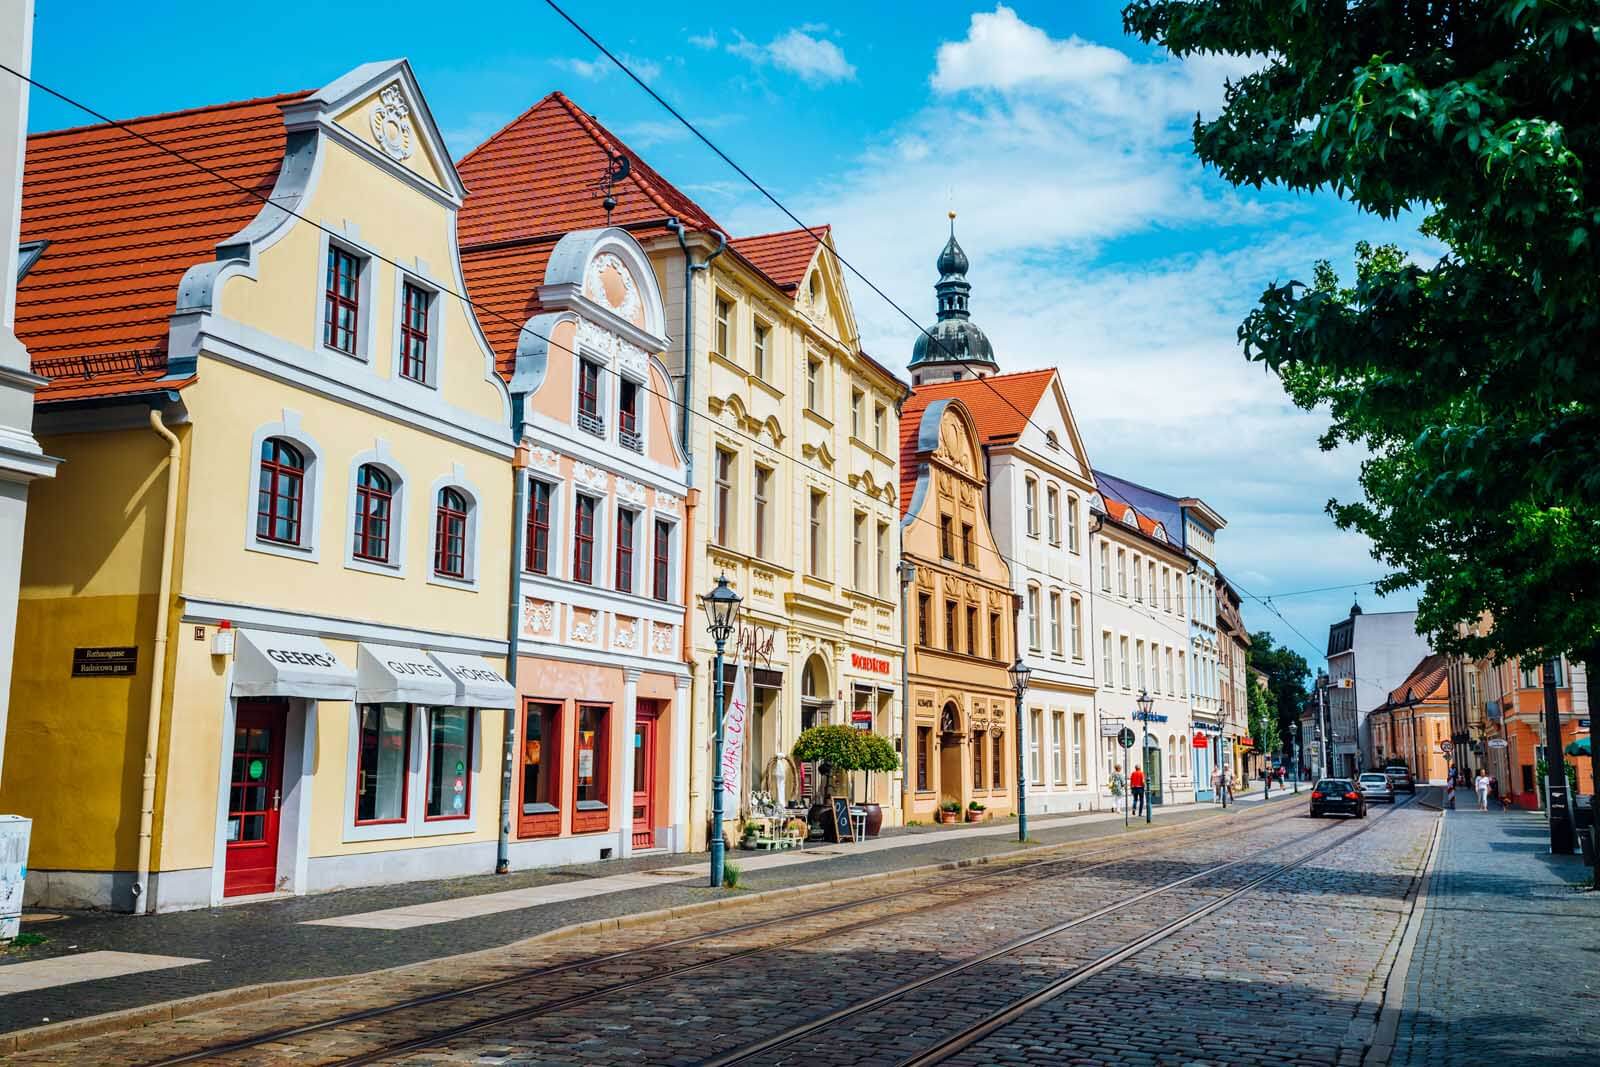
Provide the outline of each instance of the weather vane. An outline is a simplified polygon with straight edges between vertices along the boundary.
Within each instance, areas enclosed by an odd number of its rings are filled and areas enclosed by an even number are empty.
[[[607,225],[611,224],[611,216],[618,203],[615,186],[631,172],[631,162],[627,156],[613,153],[610,157],[604,173],[596,185],[596,190],[603,197],[602,204],[606,214]]]

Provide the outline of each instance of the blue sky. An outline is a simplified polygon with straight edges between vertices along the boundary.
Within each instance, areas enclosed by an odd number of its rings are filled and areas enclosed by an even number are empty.
[[[1306,275],[1318,257],[1346,265],[1356,239],[1395,240],[1426,253],[1415,232],[1360,215],[1331,198],[1231,189],[1193,161],[1187,131],[1195,113],[1215,110],[1224,78],[1250,68],[1248,59],[1221,57],[1180,64],[1122,35],[1118,3],[814,3],[793,14],[742,5],[673,5],[569,0],[567,9],[809,223],[832,222],[840,252],[919,320],[932,319],[932,266],[951,206],[973,265],[973,316],[993,338],[1003,370],[1060,366],[1094,465],[1168,491],[1203,497],[1230,521],[1218,544],[1221,564],[1251,594],[1340,587],[1276,601],[1291,624],[1318,646],[1357,591],[1366,610],[1408,610],[1412,597],[1377,598],[1363,583],[1382,574],[1362,539],[1335,530],[1321,509],[1329,497],[1354,498],[1360,455],[1317,451],[1324,415],[1295,411],[1273,378],[1240,357],[1234,329],[1267,282]],[[36,0],[34,77],[118,118],[322,85],[362,61],[407,56],[454,151],[464,152],[553,88],[566,91],[739,234],[787,227],[789,223],[541,3],[478,3],[445,10],[417,3],[144,4]],[[851,286],[866,349],[891,366],[904,366],[914,329],[856,280]],[[30,124],[35,131],[91,121],[73,108],[35,93]],[[1246,619],[1311,657],[1315,649],[1265,608],[1246,601]]]

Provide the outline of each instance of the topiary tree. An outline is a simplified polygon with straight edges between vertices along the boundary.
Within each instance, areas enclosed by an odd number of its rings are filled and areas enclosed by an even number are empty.
[[[795,760],[805,762],[815,761],[824,765],[827,772],[874,771],[892,772],[900,767],[899,758],[887,738],[845,725],[818,725],[803,731],[792,746],[791,755]]]

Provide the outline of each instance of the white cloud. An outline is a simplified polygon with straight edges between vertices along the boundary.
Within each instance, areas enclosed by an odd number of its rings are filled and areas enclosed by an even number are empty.
[[[716,48],[719,42],[716,34],[713,30],[703,34],[692,34],[687,36],[688,43],[697,48],[709,50]]]
[[[570,58],[553,60],[555,65],[589,81],[597,81],[617,71],[616,65],[604,55],[597,55],[593,60]],[[659,78],[662,69],[659,64],[649,59],[620,53],[618,57],[644,81],[653,82]]]
[[[1055,41],[1042,30],[1021,21],[1012,9],[1000,4],[993,13],[973,13],[967,40],[942,43],[937,51],[937,66],[931,82],[938,91],[949,92],[979,88],[1012,89],[1025,84],[1056,84],[1094,81],[1121,74],[1132,62],[1123,52],[1074,37]]]
[[[727,45],[727,51],[758,65],[769,64],[795,75],[813,86],[854,79],[856,70],[836,43],[813,35],[827,28],[813,23],[787,31],[763,46],[736,33],[736,40]]]

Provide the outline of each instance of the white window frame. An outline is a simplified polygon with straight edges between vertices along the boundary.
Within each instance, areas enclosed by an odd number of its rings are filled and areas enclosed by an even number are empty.
[[[1029,651],[1039,652],[1041,648],[1042,630],[1039,616],[1041,608],[1040,599],[1040,589],[1038,585],[1030,583],[1027,587],[1026,597],[1029,640]]]
[[[715,290],[713,297],[712,348],[713,353],[725,359],[733,360],[737,337],[738,300],[721,290]],[[721,304],[727,305],[727,315],[722,314]],[[724,335],[721,339],[718,335],[719,331]]]
[[[1046,526],[1049,543],[1055,546],[1061,545],[1060,518],[1060,495],[1056,485],[1047,485],[1046,490]]]
[[[1037,539],[1039,535],[1038,511],[1038,481],[1031,476],[1025,476],[1024,489],[1025,529],[1028,537]]]
[[[374,448],[355,455],[349,464],[346,500],[345,568],[402,579],[406,574],[407,489],[408,481],[403,470],[393,456],[386,440],[379,438]],[[358,557],[354,554],[354,524],[357,519],[357,495],[359,470],[367,464],[377,468],[391,480],[389,559],[383,563]]]
[[[395,271],[393,339],[391,346],[391,378],[407,387],[439,391],[443,332],[442,325],[442,302],[445,287],[419,271],[401,268]],[[429,293],[426,362],[427,374],[421,382],[401,374],[403,354],[403,322],[405,313],[404,292],[408,284]]]
[[[1051,758],[1052,785],[1063,786],[1067,784],[1067,771],[1064,752],[1065,740],[1063,736],[1066,728],[1066,713],[1060,710],[1052,710],[1052,735]]]
[[[1062,607],[1062,593],[1058,590],[1051,590],[1049,594],[1051,651],[1054,656],[1058,658],[1064,656]]]
[[[245,549],[297,560],[316,562],[320,559],[320,511],[322,488],[323,450],[304,428],[299,412],[284,409],[282,421],[259,426],[253,435],[248,460]],[[264,442],[270,438],[281,438],[301,452],[306,465],[302,474],[301,544],[290,545],[259,538],[257,532],[261,459],[260,455]]]
[[[1073,554],[1080,554],[1081,550],[1079,527],[1080,513],[1079,498],[1075,493],[1067,492],[1067,512],[1068,550]]]
[[[349,843],[474,834],[485,807],[480,803],[484,789],[481,709],[467,709],[470,713],[471,756],[468,814],[461,818],[444,817],[431,819],[426,818],[427,729],[434,705],[409,705],[407,776],[405,804],[406,817],[403,821],[357,825],[355,815],[360,749],[359,708],[371,701],[351,703],[348,712],[346,786],[342,800],[341,841]]]
[[[475,592],[478,588],[479,534],[482,492],[470,482],[462,465],[456,464],[451,473],[435,479],[429,493],[427,514],[428,532],[428,555],[426,561],[429,584]],[[448,487],[461,492],[467,504],[466,541],[464,548],[463,575],[460,579],[439,575],[435,569],[438,530],[437,509],[440,492]]]
[[[1071,650],[1071,658],[1077,662],[1083,662],[1085,653],[1083,638],[1083,623],[1082,600],[1076,593],[1070,597],[1069,610],[1069,615]]]
[[[315,350],[328,356],[371,364],[371,344],[375,309],[373,305],[374,275],[382,258],[375,250],[363,243],[353,227],[340,234],[332,235],[325,230],[319,230],[319,255],[315,274],[314,329],[313,336]],[[338,248],[356,257],[359,261],[357,341],[356,353],[348,353],[326,343],[325,326],[327,307],[327,268],[331,248]]]

